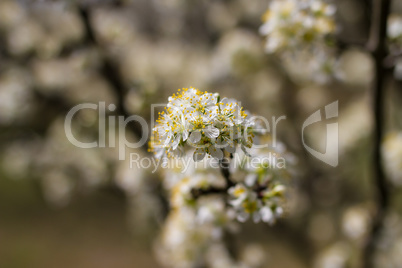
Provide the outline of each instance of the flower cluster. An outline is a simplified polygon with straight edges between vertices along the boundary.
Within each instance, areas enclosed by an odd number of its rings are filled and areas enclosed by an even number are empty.
[[[285,158],[288,163],[292,162],[291,155],[286,155],[286,152],[280,153],[272,148],[270,149],[251,150],[253,157],[250,158],[243,155],[239,166],[232,165],[232,172],[238,176],[244,176],[244,179],[237,180],[237,184],[229,189],[228,192],[231,198],[230,205],[235,209],[238,222],[243,222],[251,218],[256,222],[262,221],[271,224],[275,223],[276,219],[283,215],[284,210],[283,206],[284,202],[284,195],[286,190],[285,179],[290,177],[289,169],[286,169]],[[283,146],[281,144],[278,149]]]
[[[169,192],[170,204],[173,210],[184,208],[197,208],[197,192],[207,192],[214,188],[215,192],[209,192],[209,194],[217,193],[228,194],[228,214],[229,210],[240,223],[252,218],[254,222],[262,221],[271,224],[275,223],[276,219],[282,215],[284,211],[286,184],[288,179],[292,176],[291,168],[285,164],[294,165],[294,156],[286,152],[282,144],[278,144],[275,148],[250,149],[251,157],[247,156],[244,152],[239,152],[234,155],[229,168],[234,186],[230,187],[221,175],[219,169],[212,168],[217,159],[207,158],[200,162],[194,162],[190,165],[184,165],[174,168],[165,170],[164,185]],[[184,159],[188,159],[192,156],[187,155]]]
[[[225,151],[229,153],[234,153],[238,144],[244,151],[251,146],[253,139],[253,133],[250,134],[253,124],[250,118],[236,100],[224,98],[221,101],[218,93],[214,93],[203,92],[193,88],[187,89],[178,89],[178,93],[170,97],[167,106],[164,111],[160,112],[156,127],[153,129],[154,135],[150,143],[150,150],[155,152],[156,157],[159,158],[166,156],[182,157],[184,154],[184,146],[188,145],[196,148],[193,155],[194,161],[200,161],[207,155],[217,159],[222,159]]]
[[[193,171],[195,172],[188,172],[175,184],[171,190],[170,202],[172,209],[179,209],[186,206],[191,206],[195,205],[195,200],[193,194],[193,189],[202,190],[207,189],[212,186],[217,188],[221,187],[225,187],[225,183],[223,179],[218,172],[213,172],[203,173]]]
[[[263,16],[264,23],[260,29],[261,34],[267,36],[266,51],[270,53],[278,52],[285,49],[297,49],[315,44],[324,43],[329,35],[333,34],[335,30],[335,22],[333,17],[336,10],[334,6],[315,0],[304,0],[300,1],[294,0],[275,0],[270,3],[269,8]]]
[[[225,212],[224,203],[222,199],[214,198],[209,198],[199,205],[199,210],[193,208],[185,207],[173,210],[169,215],[164,226],[156,247],[156,252],[159,259],[166,267],[197,267],[205,261],[208,248],[222,241],[223,237],[223,233],[227,219]]]
[[[232,268],[259,268],[264,261],[264,252],[260,249],[246,244],[240,258],[235,259],[230,253],[224,242],[225,232],[233,232],[235,226],[228,224],[228,219],[230,220],[225,212],[225,205],[222,199],[210,196],[199,201],[199,210],[185,208],[171,212],[168,217],[155,247],[157,257],[164,267],[184,268],[191,267]],[[248,258],[244,254],[251,250],[252,259]]]
[[[272,188],[256,189],[251,188],[250,185],[245,185],[240,183],[235,186],[229,189],[229,193],[233,198],[230,204],[236,209],[237,213],[237,219],[242,222],[246,221],[251,216],[255,224],[261,220],[267,223],[272,224],[275,222],[276,218],[281,216],[284,210],[276,203],[276,198],[282,197],[285,189],[284,185],[277,185]]]
[[[318,82],[327,82],[330,76],[337,75],[336,72],[337,61],[335,59],[333,48],[331,44],[333,36],[336,30],[336,26],[334,16],[336,10],[335,6],[316,0],[273,0],[270,4],[268,9],[263,16],[263,24],[260,28],[260,33],[266,37],[266,42],[265,49],[267,53],[279,55],[282,61],[289,61],[289,59],[296,61],[302,60],[304,66],[303,69],[309,71],[308,75]],[[295,65],[290,62],[290,66]],[[309,57],[309,60],[304,60]]]
[[[183,159],[183,165],[178,165],[173,168],[164,170],[163,184],[169,195],[171,209],[155,247],[157,256],[161,263],[166,267],[200,267],[223,268],[227,267],[244,268],[260,267],[253,263],[249,263],[245,260],[235,260],[230,254],[224,243],[225,233],[233,234],[240,228],[235,220],[236,215],[232,209],[226,205],[225,189],[226,183],[219,170],[211,167],[212,162],[218,160],[211,158],[206,158],[200,162],[194,162],[191,155],[187,154],[183,158],[191,161],[187,167]],[[193,196],[193,190],[207,190],[211,187],[221,190],[224,195],[212,194],[197,197]],[[175,158],[167,161],[176,162]]]
[[[251,218],[256,222],[261,221],[272,224],[284,213],[284,196],[286,188],[283,180],[291,176],[285,162],[291,163],[284,146],[278,142],[269,147],[272,138],[260,134],[253,139],[253,133],[262,133],[258,120],[253,121],[235,100],[221,99],[218,95],[190,88],[181,90],[170,98],[166,108],[159,115],[150,147],[165,165],[162,184],[167,192],[171,209],[156,246],[157,256],[166,267],[255,267],[259,265],[233,259],[229,252],[225,247],[225,235],[237,232],[239,223]],[[196,147],[195,152],[185,149],[186,145]],[[221,160],[224,156],[226,150],[225,164]],[[235,150],[238,145],[244,150]]]

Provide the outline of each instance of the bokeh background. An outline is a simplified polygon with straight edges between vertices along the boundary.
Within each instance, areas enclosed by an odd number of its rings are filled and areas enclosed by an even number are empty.
[[[342,78],[323,85],[309,81],[302,63],[285,67],[276,59],[264,54],[264,39],[258,32],[263,14],[268,6],[268,0],[120,0],[54,1],[0,0],[0,268],[79,267],[163,267],[153,253],[155,242],[168,210],[158,173],[130,169],[127,161],[119,161],[117,148],[78,149],[69,142],[65,135],[63,124],[66,113],[76,104],[104,102],[117,105],[117,110],[106,115],[140,115],[150,122],[152,103],[164,103],[178,88],[191,86],[240,100],[250,111],[268,118],[286,115],[287,119],[279,124],[278,137],[298,159],[297,174],[293,180],[293,191],[289,199],[289,214],[274,226],[246,224],[233,243],[239,246],[251,245],[244,258],[257,259],[262,251],[266,258],[261,267],[310,268],[357,267],[370,218],[374,209],[371,170],[371,130],[370,86],[372,75],[372,58],[358,47],[367,40],[370,18],[366,0],[336,0],[339,44],[357,44],[341,45],[338,51]],[[339,166],[335,168],[326,165],[312,157],[301,147],[301,124],[311,113],[339,99]],[[401,267],[402,234],[401,215],[401,192],[393,185],[392,209],[387,217],[387,228],[382,237],[378,259],[379,267]],[[387,130],[392,137],[402,127],[401,86],[390,71],[387,87]],[[87,109],[79,112],[73,123],[74,134],[85,142],[98,138],[98,112]],[[326,126],[324,122],[306,131],[309,146],[324,151]],[[135,141],[143,134],[135,124],[127,126],[126,135]],[[147,155],[146,148],[126,151]],[[393,183],[402,184],[397,171]],[[396,2],[393,8],[397,13],[400,8]]]

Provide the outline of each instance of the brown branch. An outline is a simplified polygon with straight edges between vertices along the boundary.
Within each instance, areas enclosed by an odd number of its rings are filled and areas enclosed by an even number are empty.
[[[202,196],[214,194],[222,194],[227,193],[228,187],[224,188],[210,187],[203,189],[192,189],[191,192],[193,196],[194,199],[197,199]]]
[[[225,179],[227,187],[227,189],[228,189],[233,186],[234,186],[234,184],[230,177],[230,169],[229,171],[230,162],[228,158],[224,158],[218,162],[220,167],[221,173]],[[232,159],[232,154],[231,157]]]
[[[372,268],[376,265],[374,263],[376,247],[384,224],[384,219],[388,209],[390,201],[390,196],[382,163],[381,154],[381,144],[383,137],[384,101],[384,90],[385,78],[387,71],[383,64],[387,54],[387,46],[386,42],[387,34],[387,22],[390,11],[391,0],[374,0],[373,15],[370,38],[368,46],[374,59],[375,69],[374,80],[372,86],[374,129],[374,138],[373,167],[374,180],[377,199],[377,210],[373,220],[370,232],[367,239],[363,254],[363,268]]]
[[[196,189],[192,189],[191,191],[194,199],[196,199],[200,197],[205,195],[218,194],[222,194],[227,193],[228,189],[233,186],[235,185],[231,179],[230,176],[230,169],[229,171],[230,162],[228,158],[223,158],[223,159],[219,161],[220,171],[226,182],[226,187],[222,188],[215,187],[211,186],[207,188],[203,189],[200,188]]]

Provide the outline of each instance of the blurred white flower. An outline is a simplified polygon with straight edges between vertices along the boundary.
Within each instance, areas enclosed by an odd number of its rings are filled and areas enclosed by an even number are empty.
[[[389,16],[388,21],[388,27],[387,32],[389,40],[399,46],[402,46],[402,17],[401,15],[393,14]]]
[[[346,268],[349,255],[348,253],[349,251],[348,246],[346,243],[342,242],[338,242],[323,250],[318,256],[315,262],[314,268]]]
[[[223,231],[228,221],[223,200],[219,198],[206,197],[196,202],[195,207],[185,207],[173,210],[169,215],[163,228],[162,233],[155,247],[157,256],[162,264],[166,267],[181,267],[185,268],[200,265],[204,262],[208,249],[214,245],[222,242],[223,236]]]
[[[370,222],[370,216],[367,209],[363,207],[359,206],[355,206],[350,208],[346,210],[343,216],[342,224],[343,232],[350,238],[356,240],[362,239],[367,232]]]
[[[23,7],[17,1],[7,0],[2,0],[0,3],[0,27],[2,27],[6,28],[16,24],[23,20],[26,15],[26,13]]]
[[[29,114],[34,106],[32,101],[33,97],[32,91],[30,89],[31,83],[30,78],[27,73],[22,70],[16,69],[12,69],[3,73],[0,77],[0,124],[5,125],[13,123],[29,115]]]
[[[24,178],[31,172],[32,167],[36,153],[42,144],[38,140],[33,140],[29,142],[14,142],[10,143],[2,149],[2,153],[0,156],[0,163],[1,167],[4,171],[7,176],[13,179],[17,179]]]
[[[392,132],[387,135],[383,143],[382,147],[383,157],[383,161],[389,178],[394,185],[398,186],[402,186],[402,132]]]
[[[239,183],[235,186],[230,188],[229,187],[228,193],[234,198],[231,202],[232,205],[237,206],[241,204],[247,197],[249,193],[249,191],[243,184]]]
[[[232,167],[232,172],[235,176],[238,171],[244,176],[243,181],[238,183],[233,187],[229,188],[228,193],[231,197],[230,204],[235,210],[239,221],[243,222],[247,220],[251,217],[255,223],[261,221],[271,224],[275,223],[276,219],[282,216],[283,212],[283,200],[286,189],[284,180],[290,176],[287,170],[278,170],[273,164],[274,160],[268,157],[267,150],[252,150],[252,157],[247,161],[248,157],[244,155],[243,162],[239,167]]]
[[[334,33],[336,28],[334,19],[335,7],[318,0],[304,0],[300,1],[292,0],[273,0],[270,4],[268,9],[263,17],[264,24],[260,27],[260,33],[267,37],[266,50],[269,53],[273,53],[288,49],[299,49],[302,47],[324,43],[327,36]]]
[[[42,180],[42,185],[47,196],[49,196],[49,201],[55,201],[55,205],[66,205],[69,200],[71,195],[76,192],[90,191],[104,184],[108,179],[108,160],[103,157],[102,150],[98,148],[88,149],[84,149],[76,147],[69,142],[65,134],[63,120],[63,118],[58,118],[51,125],[46,134],[46,138],[38,151],[33,163],[34,173],[38,175]],[[56,181],[60,181],[60,188],[57,187]],[[77,129],[78,125],[73,125],[73,129]],[[51,180],[55,176],[55,181]],[[85,133],[80,135],[84,137]]]
[[[216,243],[211,246],[208,250],[206,254],[206,262],[208,265],[208,267],[215,268],[246,268],[246,266],[236,262],[230,255],[227,248],[225,246],[221,241],[220,243]]]
[[[390,45],[391,55],[393,51],[394,52],[399,53],[402,47],[402,15],[398,14],[391,14],[388,18],[388,25],[387,32],[388,38]],[[394,74],[395,78],[399,80],[402,80],[402,59],[398,58],[395,63]]]
[[[251,267],[261,267],[263,266],[265,261],[267,261],[267,253],[261,245],[257,244],[248,244],[244,249],[241,255],[241,258],[242,262]]]
[[[265,49],[267,53],[278,55],[282,61],[286,61],[285,67],[295,73],[303,73],[311,79],[319,83],[326,83],[334,77],[338,79],[341,75],[338,68],[338,62],[335,57],[330,41],[336,30],[336,26],[334,15],[336,10],[335,6],[318,0],[275,0],[270,2],[269,7],[263,17],[263,24],[260,28],[260,34],[266,37]],[[294,67],[295,62],[301,63],[296,65],[300,68]]]
[[[66,206],[69,202],[71,198],[71,193],[74,188],[74,181],[68,176],[61,171],[56,170],[52,170],[43,175],[42,182],[42,187],[45,199],[52,205],[59,207]]]

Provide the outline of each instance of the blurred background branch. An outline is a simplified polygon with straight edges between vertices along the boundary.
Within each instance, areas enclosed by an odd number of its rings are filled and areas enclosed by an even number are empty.
[[[373,176],[375,184],[374,190],[376,191],[377,205],[376,212],[374,217],[363,255],[363,267],[371,268],[376,267],[375,262],[376,248],[379,242],[380,236],[384,227],[384,223],[389,207],[391,198],[388,184],[386,178],[383,165],[383,158],[381,152],[381,148],[384,137],[385,103],[384,99],[386,87],[387,69],[384,63],[387,56],[387,31],[388,19],[390,14],[391,4],[391,0],[374,0],[372,9],[373,15],[371,25],[370,39],[368,45],[374,59],[374,76],[372,88],[373,115],[374,119],[373,166]]]

